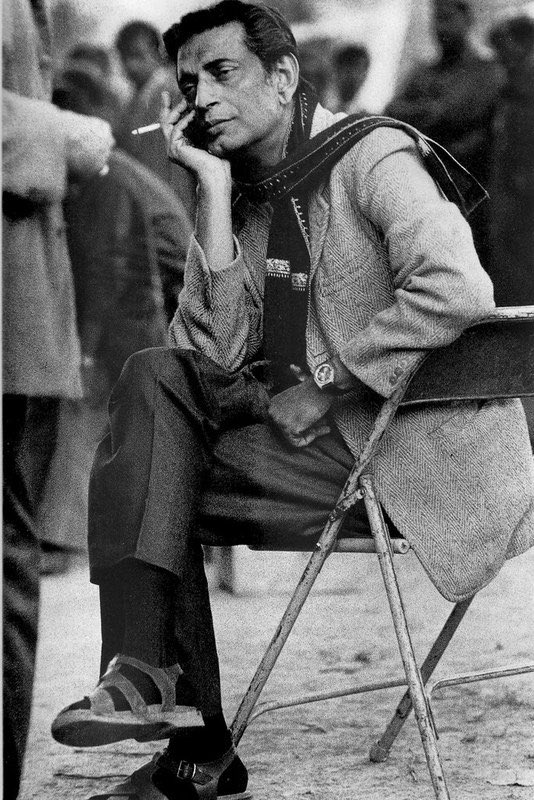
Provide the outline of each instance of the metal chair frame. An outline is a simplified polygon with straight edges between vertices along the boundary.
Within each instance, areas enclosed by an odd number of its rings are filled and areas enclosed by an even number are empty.
[[[370,760],[377,762],[384,761],[413,707],[436,800],[450,800],[437,745],[437,734],[431,706],[431,695],[436,688],[534,672],[534,663],[457,676],[435,682],[429,689],[425,687],[474,598],[456,603],[420,669],[416,660],[393,562],[393,553],[404,554],[410,549],[407,540],[391,537],[375,492],[369,465],[398,409],[409,405],[457,400],[479,400],[534,396],[533,364],[534,360],[534,306],[496,309],[492,315],[467,330],[452,345],[430,352],[419,366],[382,405],[371,434],[358,461],[354,466],[305,568],[289,603],[238,709],[231,727],[234,742],[238,743],[250,722],[266,712],[312,702],[399,686],[408,687],[382,737],[371,747]],[[402,678],[333,691],[310,694],[262,704],[254,711],[259,697],[298,616],[327,558],[333,552],[376,552],[379,561],[405,674]],[[372,537],[348,539],[339,537],[347,511],[363,497]],[[522,331],[524,335],[524,347],[518,356],[517,348],[509,347],[510,335],[515,342]],[[452,366],[457,380],[452,393],[443,376],[450,375]],[[506,381],[494,371],[500,356],[506,369]]]

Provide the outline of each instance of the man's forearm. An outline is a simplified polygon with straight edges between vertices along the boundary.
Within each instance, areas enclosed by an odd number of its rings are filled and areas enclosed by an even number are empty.
[[[196,238],[203,251],[210,269],[216,271],[223,269],[233,262],[235,256],[232,231],[231,208],[231,180],[229,168],[221,163],[221,169],[205,178],[200,176],[198,181],[197,198]]]

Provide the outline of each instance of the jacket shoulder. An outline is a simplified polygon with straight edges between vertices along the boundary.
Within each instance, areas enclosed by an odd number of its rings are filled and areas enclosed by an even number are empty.
[[[357,142],[353,146],[340,160],[336,166],[341,179],[357,174],[364,175],[368,173],[384,159],[396,153],[404,152],[411,153],[418,159],[418,152],[416,144],[413,138],[403,130],[384,125],[374,129]]]

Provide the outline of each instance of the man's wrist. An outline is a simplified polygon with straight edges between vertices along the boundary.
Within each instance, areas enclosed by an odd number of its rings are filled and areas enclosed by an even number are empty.
[[[313,378],[316,385],[322,392],[337,395],[341,394],[350,390],[356,386],[356,379],[352,374],[345,366],[338,356],[334,356],[321,364],[314,371]]]
[[[335,377],[334,378],[334,385],[338,391],[343,392],[349,391],[357,386],[357,380],[353,374],[348,369],[336,354],[331,360],[334,370]]]
[[[210,165],[209,169],[197,172],[197,191],[205,197],[218,197],[222,195],[231,195],[231,191],[232,185],[230,167],[229,163],[222,160],[213,158],[214,163]]]

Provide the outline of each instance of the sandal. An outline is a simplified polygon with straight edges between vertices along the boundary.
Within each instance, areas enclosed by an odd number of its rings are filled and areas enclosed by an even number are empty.
[[[252,796],[246,789],[248,781],[248,773],[233,745],[220,758],[208,762],[196,763],[186,760],[175,761],[166,751],[158,757],[152,779],[153,784],[162,792],[165,798],[178,800],[182,798],[204,800],[216,800],[221,797],[227,800],[251,800]]]
[[[155,668],[135,658],[118,655],[110,663],[106,672],[93,692],[83,701],[67,707],[60,712],[53,722],[51,730],[53,738],[60,743],[76,747],[87,747],[108,744],[130,738],[143,742],[166,738],[179,729],[203,726],[201,713],[194,706],[176,705],[176,681],[184,673],[178,664],[165,668]],[[148,675],[160,692],[161,703],[147,705],[139,691],[127,677],[118,671],[122,664],[128,665]],[[113,688],[121,692],[129,706],[129,710],[118,711],[107,688]]]
[[[89,800],[169,800],[188,800],[193,797],[203,800],[252,800],[252,795],[245,790],[248,778],[246,769],[233,747],[218,760],[199,764],[182,761],[178,763],[172,761],[166,753],[154,755],[153,759],[106,793],[92,796]],[[154,774],[161,789],[154,786]],[[238,792],[240,785],[244,789]]]

